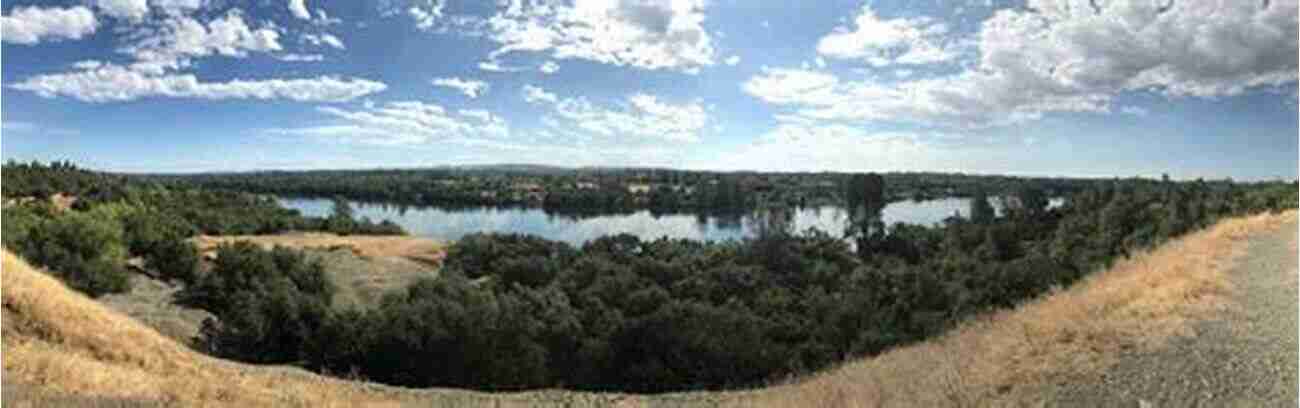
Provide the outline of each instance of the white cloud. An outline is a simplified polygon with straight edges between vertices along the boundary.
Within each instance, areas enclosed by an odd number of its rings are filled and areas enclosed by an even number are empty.
[[[493,60],[479,62],[477,65],[480,70],[491,72],[520,72],[526,70],[526,68],[505,66],[501,65],[500,62]]]
[[[1139,117],[1145,117],[1149,115],[1149,111],[1147,109],[1136,106],[1125,106],[1120,109],[1121,113],[1127,114]]]
[[[166,14],[177,15],[184,14],[198,9],[202,7],[202,0],[150,0],[149,3],[153,6],[163,10]]]
[[[324,56],[320,54],[297,54],[291,53],[276,56],[275,58],[282,61],[291,62],[318,62],[324,60]]]
[[[481,109],[461,109],[457,112],[463,116],[471,117],[484,122],[504,122],[504,120],[488,111]]]
[[[739,64],[741,61],[741,57],[737,55],[732,55],[724,60],[724,63],[729,66],[733,66]]]
[[[331,18],[324,9],[316,9],[316,18],[312,23],[318,25],[327,26],[337,24],[342,22],[342,20],[338,18]]]
[[[489,55],[491,59],[513,52],[547,52],[556,59],[582,59],[619,66],[630,66],[645,69],[667,69],[693,73],[703,66],[713,65],[713,48],[709,33],[702,27],[704,2],[700,0],[682,0],[670,2],[616,2],[582,1],[569,5],[554,1],[525,2],[517,0],[486,21],[487,38],[501,45]]]
[[[326,45],[338,49],[344,49],[346,48],[343,42],[337,37],[328,33],[315,34],[305,33],[300,36],[301,41],[317,46]]]
[[[288,0],[288,8],[293,16],[299,19],[311,19],[311,15],[306,5],[306,0]]]
[[[861,59],[872,65],[879,66],[894,64],[925,64],[950,60],[955,58],[957,54],[941,45],[940,40],[948,30],[945,24],[926,17],[881,20],[868,5],[863,7],[860,14],[856,17],[852,28],[841,26],[819,40],[817,50],[822,55],[834,58],[847,59]]]
[[[133,68],[156,73],[189,65],[189,58],[216,55],[241,58],[252,52],[270,52],[282,50],[278,32],[270,28],[252,29],[245,23],[242,12],[233,10],[222,17],[209,21],[206,25],[188,17],[181,17],[167,20],[161,29],[148,35],[133,45],[126,47],[122,51],[135,57],[138,61]]]
[[[553,104],[559,101],[558,96],[539,87],[531,85],[525,85],[522,87],[523,97],[526,102],[537,104],[544,102]]]
[[[416,101],[400,101],[378,106],[373,105],[359,110],[349,110],[333,107],[319,107],[319,111],[339,121],[339,124],[294,128],[268,129],[267,134],[314,137],[330,141],[395,146],[421,145],[433,142],[450,142],[468,145],[483,145],[496,146],[505,144],[496,140],[508,137],[511,132],[507,123],[498,116],[482,110],[462,110],[453,115],[440,105]]]
[[[604,137],[608,141],[617,143],[698,142],[701,134],[707,127],[709,119],[706,110],[699,101],[683,104],[673,104],[662,101],[656,96],[640,93],[632,94],[623,102],[614,107],[597,106],[584,98],[562,98],[539,87],[524,85],[524,98],[527,102],[552,108],[551,114],[543,118],[543,122],[558,131],[571,132],[583,132]]]
[[[1128,90],[1155,89],[1173,95],[1213,96],[1238,94],[1248,87],[1275,85],[1295,81],[1297,72],[1297,2],[1293,0],[1254,2],[1225,0],[1187,1],[1174,3],[1166,10],[1153,1],[1125,0],[1098,5],[1097,11],[1080,4],[1040,1],[1030,1],[1031,11],[1001,11],[985,23],[980,35],[981,67],[988,71],[1024,77],[1043,88],[1063,87],[1068,89],[1111,93]]]
[[[1002,125],[1037,118],[1048,112],[1110,112],[1113,97],[1123,92],[1153,91],[1172,96],[1213,97],[1238,94],[1252,87],[1276,86],[1297,81],[1297,2],[1293,0],[1262,3],[1225,1],[1179,2],[1165,10],[1151,2],[1139,0],[1114,1],[1093,7],[1085,2],[1066,7],[1061,2],[1031,1],[1027,9],[1002,9],[984,22],[972,43],[980,58],[960,73],[885,83],[871,79],[847,80],[828,74],[804,70],[770,69],[744,83],[745,91],[767,102],[788,107],[796,115],[820,121],[883,121],[953,128],[973,128]],[[852,48],[833,48],[839,55],[852,56]]]
[[[829,103],[842,98],[836,88],[839,84],[839,79],[832,74],[814,71],[797,69],[776,69],[764,68],[763,74],[751,78],[741,86],[744,91],[767,102],[778,104],[808,104],[813,105]]]
[[[0,37],[4,42],[29,45],[38,43],[47,39],[79,39],[96,31],[98,23],[94,15],[88,8],[81,6],[66,8],[53,7],[49,8],[25,7],[20,6],[13,9],[10,15],[0,17]]]
[[[560,68],[559,64],[553,61],[547,61],[542,64],[538,68],[540,72],[547,74],[552,74],[559,71]]]
[[[457,78],[458,77],[449,77],[447,78],[436,78],[431,80],[431,84],[435,86],[446,87],[454,89],[470,98],[477,98],[486,92],[491,87],[487,82],[478,80]]]
[[[70,97],[87,102],[104,102],[127,101],[150,97],[221,99],[282,99],[313,102],[334,102],[345,101],[384,90],[388,87],[382,83],[359,78],[345,79],[328,76],[309,78],[250,80],[235,80],[224,82],[204,82],[189,74],[154,75],[118,65],[105,65],[95,69],[63,73],[38,75],[8,86],[15,89],[29,91],[45,98]]]
[[[96,5],[103,13],[113,17],[133,20],[138,21],[145,17],[149,11],[149,6],[146,0],[96,0]]]
[[[84,70],[90,70],[98,68],[104,65],[103,61],[95,60],[83,60],[72,64],[73,68]]]
[[[423,0],[407,9],[407,14],[415,20],[418,28],[427,30],[434,28],[438,20],[444,16],[445,1],[441,0]]]

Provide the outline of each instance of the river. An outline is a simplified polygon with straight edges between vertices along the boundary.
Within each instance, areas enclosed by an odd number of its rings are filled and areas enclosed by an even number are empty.
[[[718,240],[739,239],[753,235],[760,224],[756,215],[725,216],[678,214],[656,216],[645,210],[630,213],[575,217],[550,214],[539,208],[482,207],[447,209],[435,207],[411,207],[359,202],[352,202],[356,218],[367,217],[374,221],[389,220],[399,225],[411,234],[452,242],[465,235],[477,232],[524,233],[578,245],[601,236],[628,232],[647,240],[665,237],[698,240]],[[883,208],[882,217],[887,224],[898,222],[933,225],[958,212],[966,214],[969,207],[969,198],[945,198],[936,200],[894,202]],[[795,232],[812,227],[838,236],[845,230],[848,214],[840,207],[826,206],[792,210],[790,221]],[[281,202],[285,207],[296,209],[309,216],[327,216],[332,212],[332,200],[319,198],[282,198]],[[1051,204],[1059,205],[1062,200],[1054,199]]]

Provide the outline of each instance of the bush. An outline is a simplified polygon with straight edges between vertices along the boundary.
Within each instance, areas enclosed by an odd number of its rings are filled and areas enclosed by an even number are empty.
[[[200,342],[212,353],[220,356],[261,363],[279,363],[296,362],[304,358],[308,343],[330,318],[330,307],[336,288],[326,277],[319,262],[309,262],[300,252],[281,247],[268,251],[247,242],[219,246],[212,271],[197,278],[178,295],[182,302],[212,312],[217,319],[204,322]]]
[[[129,290],[129,275],[125,268],[126,251],[121,224],[114,218],[96,214],[72,211],[45,219],[32,218],[32,213],[16,216],[17,225],[10,227],[24,242],[16,242],[10,247],[28,260],[43,266],[62,279],[71,287],[93,296]],[[5,224],[11,223],[10,212],[5,210]],[[12,214],[22,214],[21,210]]]

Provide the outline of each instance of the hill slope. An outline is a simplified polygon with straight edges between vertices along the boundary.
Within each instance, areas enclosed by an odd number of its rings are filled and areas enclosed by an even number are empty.
[[[6,403],[160,402],[188,406],[466,406],[555,405],[578,406],[671,406],[696,404],[754,406],[924,406],[1017,404],[1041,399],[1044,385],[1094,380],[1126,350],[1154,348],[1187,331],[1194,323],[1223,310],[1233,289],[1226,273],[1245,250],[1245,237],[1295,222],[1295,211],[1279,215],[1263,215],[1226,221],[1116,265],[1054,295],[975,320],[935,340],[895,350],[802,379],[758,390],[716,393],[700,392],[650,396],[545,391],[497,394],[452,390],[412,390],[327,378],[289,367],[262,367],[227,362],[202,355],[68,288],[5,251],[2,258],[3,312],[3,360]]]

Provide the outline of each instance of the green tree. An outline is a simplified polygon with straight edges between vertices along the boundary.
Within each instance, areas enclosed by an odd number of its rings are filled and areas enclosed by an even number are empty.
[[[983,190],[978,190],[971,196],[969,206],[970,220],[975,223],[980,224],[987,224],[993,221],[996,215],[995,210],[988,200],[988,197]]]

